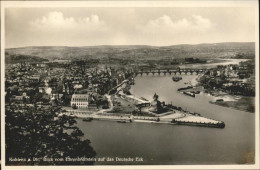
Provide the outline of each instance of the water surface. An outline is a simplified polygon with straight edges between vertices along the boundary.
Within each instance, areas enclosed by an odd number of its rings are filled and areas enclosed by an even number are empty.
[[[126,123],[122,124],[110,121],[100,121],[84,122],[81,120],[78,121],[78,125],[86,135],[84,136],[91,140],[93,146],[97,153],[97,157],[143,157],[144,162],[98,162],[95,164],[129,164],[127,165],[138,164],[178,165],[185,164],[235,164],[243,162],[244,157],[249,153],[254,151],[254,130],[255,114],[236,110],[211,104],[207,101],[212,101],[214,97],[203,94],[198,95],[194,98],[181,94],[176,89],[183,87],[185,82],[191,81],[196,75],[191,75],[183,76],[183,80],[177,82],[173,82],[170,75],[163,76],[155,75],[144,76],[139,76],[135,78],[135,84],[130,91],[136,96],[141,96],[151,100],[155,91],[159,96],[159,100],[179,106],[186,110],[199,113],[203,116],[219,120],[224,121],[227,126],[223,129],[187,126],[161,124],[139,123]]]

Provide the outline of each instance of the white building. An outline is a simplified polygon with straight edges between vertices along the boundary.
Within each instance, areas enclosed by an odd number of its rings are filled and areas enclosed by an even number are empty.
[[[77,108],[88,108],[88,99],[89,95],[87,94],[73,94],[71,100],[71,106],[75,105]]]

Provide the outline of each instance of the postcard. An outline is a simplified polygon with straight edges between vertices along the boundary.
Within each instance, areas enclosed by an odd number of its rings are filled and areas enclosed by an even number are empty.
[[[1,1],[1,152],[2,169],[149,169],[259,169],[259,22],[258,1],[250,1],[37,1]]]

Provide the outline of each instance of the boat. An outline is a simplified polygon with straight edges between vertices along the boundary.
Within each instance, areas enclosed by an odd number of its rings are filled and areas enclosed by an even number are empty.
[[[90,117],[86,117],[88,118],[83,118],[83,121],[92,121],[94,119]]]
[[[173,81],[177,82],[183,79],[182,78],[181,76],[173,76],[172,79]]]
[[[195,94],[190,92],[183,92],[183,94],[193,97],[195,97]]]
[[[186,86],[188,87],[180,88],[177,90],[180,91],[190,89],[194,87],[192,86]]]
[[[225,123],[221,121],[222,122],[217,123],[217,127],[220,128],[225,128]]]
[[[193,92],[195,94],[200,94],[200,91],[198,90]]]
[[[126,120],[119,120],[116,122],[121,123],[126,123]]]

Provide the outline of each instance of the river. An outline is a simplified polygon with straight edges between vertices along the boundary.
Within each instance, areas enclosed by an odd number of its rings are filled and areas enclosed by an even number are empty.
[[[177,82],[173,82],[170,75],[162,76],[164,75],[147,75],[135,77],[135,84],[131,90],[134,95],[151,99],[155,91],[159,96],[159,100],[179,106],[186,110],[199,113],[203,116],[217,120],[224,121],[227,126],[223,129],[211,128],[187,126],[163,124],[135,123],[120,123],[109,121],[100,121],[84,122],[78,119],[78,125],[82,131],[86,134],[85,137],[91,140],[93,147],[97,153],[97,157],[103,157],[103,156],[115,158],[116,157],[142,157],[144,161],[138,162],[118,162],[114,161],[108,162],[96,162],[96,164],[115,164],[119,165],[146,164],[176,165],[189,164],[232,164],[243,163],[243,159],[248,153],[253,152],[255,148],[254,137],[255,114],[214,105],[208,102],[214,99],[206,94],[198,95],[194,98],[181,94],[176,90],[180,87],[183,87],[185,82],[190,82],[196,75],[185,75],[181,81]]]
[[[180,66],[180,68],[202,68],[200,69],[205,68],[212,68],[217,66],[218,65],[223,65],[238,64],[241,62],[244,62],[249,60],[251,59],[218,59],[218,62],[214,61],[207,63],[203,64],[197,63],[199,64],[185,64]]]

